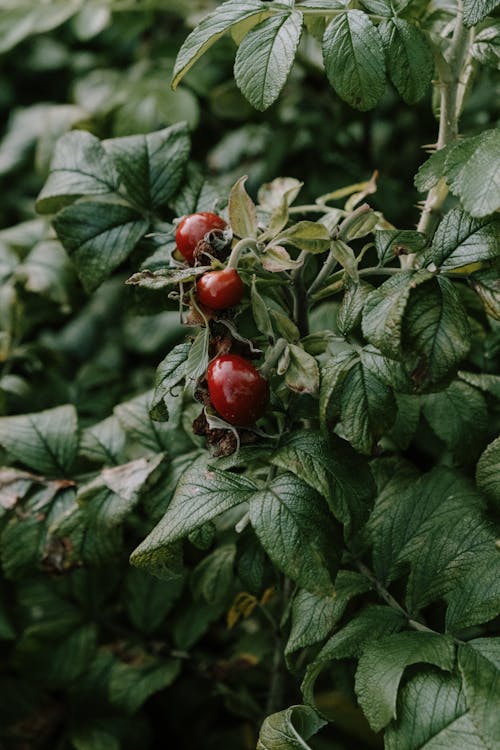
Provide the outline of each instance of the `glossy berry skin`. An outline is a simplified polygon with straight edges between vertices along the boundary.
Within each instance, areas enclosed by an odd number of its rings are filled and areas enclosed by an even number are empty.
[[[265,411],[269,398],[269,389],[267,380],[260,374],[253,364],[240,355],[232,354],[226,354],[216,358],[210,363],[207,372],[208,389],[211,403],[221,417],[228,423],[239,426],[248,426],[253,424]]]
[[[198,212],[184,217],[177,226],[175,238],[177,247],[190,266],[194,263],[194,251],[199,241],[203,239],[206,234],[212,230],[217,229],[222,230],[227,227],[226,222],[219,216],[210,212]]]
[[[202,305],[213,310],[224,310],[238,305],[242,298],[244,291],[244,285],[237,271],[232,268],[224,268],[226,269],[207,272],[197,281],[197,293],[198,299]]]

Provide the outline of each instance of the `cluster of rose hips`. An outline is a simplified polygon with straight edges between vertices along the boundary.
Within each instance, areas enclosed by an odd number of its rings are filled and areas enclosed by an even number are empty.
[[[211,405],[226,422],[237,427],[249,427],[264,413],[269,397],[268,382],[248,359],[238,354],[227,353],[215,357],[208,366],[206,377]],[[238,305],[243,297],[244,286],[240,276],[235,268],[227,267],[220,270],[209,271],[199,278],[196,285],[196,298],[201,305],[211,311],[223,311]],[[197,247],[211,231],[227,229],[227,223],[216,214],[208,212],[199,212],[184,217],[177,226],[175,239],[177,248],[189,265],[195,265]]]

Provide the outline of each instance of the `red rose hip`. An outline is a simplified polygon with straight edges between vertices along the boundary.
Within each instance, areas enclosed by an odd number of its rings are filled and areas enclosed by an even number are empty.
[[[177,248],[191,266],[194,261],[194,251],[199,241],[202,240],[207,233],[215,229],[222,230],[228,227],[226,223],[219,215],[209,212],[198,212],[184,217],[177,226],[175,237]]]
[[[209,394],[212,405],[218,413],[225,421],[238,426],[247,426],[253,424],[265,411],[269,398],[268,382],[250,362],[240,355],[232,354],[227,354],[215,358],[210,364],[207,371],[207,377]]]
[[[244,293],[244,285],[237,271],[232,268],[227,268],[222,270],[207,272],[197,281],[197,296],[202,305],[213,310],[224,310],[238,305]]]

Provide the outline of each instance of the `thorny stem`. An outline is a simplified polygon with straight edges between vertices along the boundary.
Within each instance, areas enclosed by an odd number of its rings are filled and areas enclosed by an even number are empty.
[[[448,59],[440,58],[438,66],[440,94],[439,130],[437,144],[437,151],[456,140],[458,133],[458,124],[463,102],[463,96],[465,84],[463,77],[467,68],[470,44],[472,40],[472,31],[465,28],[463,24],[463,0],[458,0],[456,19]],[[417,228],[418,231],[431,237],[439,219],[440,211],[448,194],[448,189],[443,177],[428,193]],[[406,256],[406,267],[411,268],[415,266],[416,254]]]

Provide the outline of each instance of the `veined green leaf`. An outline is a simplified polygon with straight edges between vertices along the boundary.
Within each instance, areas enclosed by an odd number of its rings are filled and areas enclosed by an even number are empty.
[[[500,638],[477,638],[459,646],[458,657],[459,666],[463,679],[463,687],[472,718],[482,738],[488,747],[494,748],[500,744],[500,715],[498,710],[500,693]]]
[[[330,245],[330,236],[328,230],[323,224],[316,222],[303,220],[297,223],[282,232],[275,238],[275,242],[282,244],[289,243],[297,247],[301,250],[315,254],[321,253],[327,250]]]
[[[275,101],[286,82],[291,69],[302,31],[303,17],[297,10],[292,12],[273,16],[263,21],[256,26],[245,36],[238,49],[236,57],[234,72],[236,83],[244,95],[255,108],[261,111],[265,110]]]
[[[473,217],[484,217],[500,209],[500,129],[493,129],[455,143],[447,154],[445,164],[445,172],[450,191],[459,198],[465,210]],[[497,227],[497,237],[499,231]]]
[[[416,632],[403,632],[382,637],[367,644],[360,658],[356,674],[356,692],[360,705],[372,728],[376,733],[384,728],[396,715],[396,703],[399,684],[407,666],[424,662],[435,665],[444,670],[451,671],[454,665],[455,651],[453,638],[436,633]]]
[[[474,26],[476,24],[484,18],[498,6],[499,0],[464,0],[463,4],[464,20],[464,24],[468,27]]]
[[[480,298],[487,314],[496,320],[500,320],[500,280],[498,268],[480,270],[470,276],[469,282],[474,290]]]
[[[261,728],[257,745],[257,750],[311,750],[305,741],[315,734],[326,723],[315,710],[307,706],[297,705],[280,712],[272,714],[266,718]]]
[[[323,54],[325,67],[328,79],[338,95],[354,108],[364,111],[373,108],[382,97],[385,87],[385,61],[381,39],[367,14],[357,10],[350,10],[343,14],[339,15],[327,26],[323,40]]]
[[[62,209],[55,218],[53,224],[60,240],[72,259],[82,283],[87,291],[93,291],[125,260],[148,230],[149,222],[131,207],[123,203],[100,200],[81,199],[72,205]]]
[[[481,261],[490,260],[500,255],[498,244],[498,238],[500,234],[500,218],[493,216],[482,219],[475,219],[459,208],[455,208],[446,214],[435,233],[428,257],[437,267],[445,270],[458,268]]]
[[[185,377],[187,370],[187,363],[191,347],[189,341],[175,346],[158,366],[155,378],[155,388],[151,406],[150,415],[153,420],[162,421],[168,420],[168,405],[165,398],[178,383]]]
[[[479,459],[476,470],[476,480],[479,488],[483,491],[500,506],[500,437],[490,443]]]
[[[37,471],[50,475],[63,476],[67,475],[76,455],[78,444],[78,426],[76,410],[72,405],[66,405],[36,413],[0,418],[0,444],[17,460]]]
[[[468,710],[460,679],[457,675],[447,675],[434,670],[413,675],[399,693],[397,705],[397,718],[385,731],[385,750],[454,750],[491,750],[482,740],[480,733],[473,720],[472,712]]]
[[[383,265],[398,257],[403,254],[416,253],[420,253],[425,246],[426,242],[426,237],[422,234],[414,230],[380,230],[375,232],[375,244],[379,261]]]
[[[245,189],[245,183],[248,177],[243,175],[235,184],[232,188],[229,197],[229,217],[231,228],[236,236],[240,238],[255,238],[257,234],[258,225],[255,205]]]
[[[157,209],[164,205],[172,198],[180,184],[184,174],[184,170],[190,151],[190,139],[187,124],[182,123],[145,135],[134,135],[102,141],[102,147],[111,158],[122,183],[128,195],[135,204],[146,210]]]
[[[404,101],[410,104],[414,104],[424,96],[430,85],[434,70],[433,56],[431,48],[424,35],[417,26],[395,15],[389,20],[385,21],[378,26],[378,30],[381,36],[385,51],[388,72],[391,80]]]
[[[223,34],[237,24],[256,15],[264,13],[271,16],[272,10],[259,0],[228,0],[207,16],[202,21],[185,40],[177,56],[172,79],[172,87],[176,88],[181,79],[210,46],[216,42]]]
[[[40,213],[52,213],[73,202],[79,197],[94,195],[104,195],[116,192],[119,182],[119,177],[113,161],[106,153],[99,139],[86,131],[78,130],[65,134],[58,140],[52,161],[50,174],[37,199],[36,208]]]
[[[277,476],[265,489],[257,490],[250,499],[250,521],[261,543],[274,564],[288,576],[306,590],[323,594],[333,593],[333,579],[340,560],[341,544],[338,532],[324,500],[309,486],[293,474],[289,473]]]

